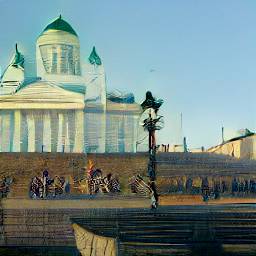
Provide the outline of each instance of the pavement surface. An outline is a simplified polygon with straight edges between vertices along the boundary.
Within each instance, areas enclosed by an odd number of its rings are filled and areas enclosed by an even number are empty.
[[[98,208],[148,208],[150,205],[150,200],[147,198],[139,198],[119,197],[115,198],[109,197],[102,198],[95,198],[73,199],[46,200],[36,199],[25,199],[21,198],[9,199],[3,199],[1,202],[0,208],[7,209],[82,209],[93,208],[91,209]]]
[[[146,197],[126,196],[112,196],[107,195],[93,196],[95,195],[89,196],[90,195],[84,196],[75,195],[72,197],[64,197],[45,199],[34,199],[14,198],[10,198],[2,199],[0,204],[0,208],[9,209],[33,209],[33,208],[53,209],[60,208],[58,209],[72,208],[76,209],[97,208],[150,208],[150,199]],[[236,197],[226,197],[215,200],[211,199],[206,202],[202,201],[202,196],[198,195],[193,196],[187,195],[167,195],[165,196],[160,196],[159,204],[163,206],[186,205],[190,206],[197,205],[210,205],[245,204],[256,204],[256,198]]]

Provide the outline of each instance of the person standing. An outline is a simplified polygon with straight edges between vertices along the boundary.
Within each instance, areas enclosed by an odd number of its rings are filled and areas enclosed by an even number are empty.
[[[157,193],[155,181],[150,181],[149,185],[151,192],[150,191],[151,201],[151,209],[156,209],[158,205],[158,195]]]
[[[44,199],[47,195],[47,191],[48,177],[49,173],[46,167],[43,172],[43,197]]]
[[[201,187],[202,193],[203,201],[206,201],[204,202],[208,201],[209,197],[209,183],[207,177],[206,177],[202,179],[202,183]]]

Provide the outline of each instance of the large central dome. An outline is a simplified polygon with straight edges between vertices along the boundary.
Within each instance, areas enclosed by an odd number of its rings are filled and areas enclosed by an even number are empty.
[[[44,32],[50,30],[58,30],[67,32],[72,34],[76,36],[77,36],[76,32],[74,30],[69,23],[68,23],[64,20],[62,19],[61,14],[58,18],[48,25],[46,27],[43,31]]]
[[[54,75],[79,76],[81,75],[80,62],[80,46],[79,39],[76,33],[72,27],[60,16],[48,25],[46,27],[38,38],[37,41],[37,74],[38,76],[46,79],[45,75]]]

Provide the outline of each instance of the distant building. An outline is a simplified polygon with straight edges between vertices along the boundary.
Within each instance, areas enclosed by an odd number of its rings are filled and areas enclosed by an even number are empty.
[[[113,93],[109,94],[106,90],[106,78],[103,64],[94,46],[85,63],[80,56],[80,44],[78,35],[72,27],[60,16],[46,27],[37,39],[36,46],[36,78],[27,73],[24,64],[26,60],[16,45],[15,53],[11,62],[3,73],[0,83],[0,152],[123,152],[136,152],[138,121],[141,109],[135,102],[132,94]]]
[[[157,153],[158,152],[170,152],[170,145],[168,144],[162,144],[158,145]]]
[[[243,135],[236,137],[222,143],[222,144],[210,148],[206,151],[209,152],[219,154],[229,155],[237,158],[248,159],[255,159],[256,161],[256,134],[251,132],[247,129],[246,129]]]

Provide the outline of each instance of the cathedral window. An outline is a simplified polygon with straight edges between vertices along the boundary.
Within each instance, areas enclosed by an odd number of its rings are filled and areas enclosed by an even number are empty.
[[[57,73],[58,57],[57,50],[54,46],[52,49],[52,59],[51,72],[52,74],[56,74]]]
[[[50,44],[48,45],[44,45],[40,46],[40,50],[44,67],[46,72],[52,74],[59,74],[76,75],[81,75],[80,64],[79,47],[76,47],[72,45],[64,44]]]

